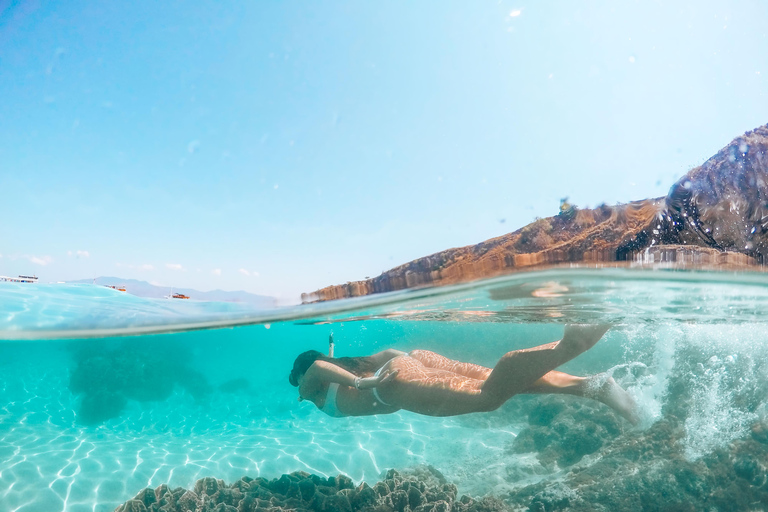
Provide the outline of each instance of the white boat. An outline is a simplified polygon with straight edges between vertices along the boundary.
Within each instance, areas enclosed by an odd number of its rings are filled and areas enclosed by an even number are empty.
[[[39,279],[35,276],[27,276],[19,275],[18,277],[0,276],[0,281],[10,282],[29,283],[36,283]]]

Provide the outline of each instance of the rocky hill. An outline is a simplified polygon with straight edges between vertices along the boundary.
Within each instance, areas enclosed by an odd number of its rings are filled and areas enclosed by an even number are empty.
[[[452,284],[509,273],[519,270],[559,264],[617,265],[638,259],[657,262],[663,260],[715,266],[730,265],[742,266],[763,263],[768,255],[768,124],[739,136],[699,167],[693,169],[674,184],[667,196],[616,205],[601,205],[594,209],[583,209],[564,203],[556,216],[540,219],[514,232],[470,246],[450,249],[414,260],[385,272],[375,278],[328,287],[301,296],[304,302],[321,301],[379,293],[421,286]]]

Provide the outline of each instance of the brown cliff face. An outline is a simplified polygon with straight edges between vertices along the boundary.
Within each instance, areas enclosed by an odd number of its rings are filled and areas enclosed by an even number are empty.
[[[701,166],[690,171],[673,186],[668,196],[611,206],[602,205],[594,209],[579,209],[565,205],[557,216],[537,220],[517,231],[471,246],[450,249],[424,257],[394,268],[372,279],[327,287],[302,297],[304,302],[332,300],[423,286],[452,284],[509,273],[518,270],[565,263],[602,264],[631,260],[648,249],[659,259],[692,263],[741,265],[764,261],[768,253],[768,124],[737,138]],[[724,251],[740,253],[719,256]],[[692,247],[703,248],[694,254]]]
[[[702,165],[690,171],[672,187],[666,201],[668,212],[683,243],[703,245],[723,250],[739,252],[756,257],[762,262],[768,253],[768,125],[760,127],[737,138]]]

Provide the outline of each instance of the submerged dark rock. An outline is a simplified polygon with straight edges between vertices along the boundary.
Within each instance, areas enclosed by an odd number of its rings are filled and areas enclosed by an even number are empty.
[[[243,378],[236,378],[227,381],[218,386],[219,391],[226,393],[231,393],[246,392],[250,390],[250,383],[247,379]]]
[[[176,344],[165,344],[154,347],[134,341],[112,347],[89,347],[74,354],[74,365],[70,375],[69,390],[80,397],[77,417],[79,422],[89,425],[97,425],[120,415],[130,399],[140,402],[159,402],[168,399],[177,387],[186,391],[198,402],[206,400],[213,390],[204,375],[190,367],[188,350]]]
[[[98,424],[120,415],[127,402],[126,397],[118,392],[101,389],[97,388],[83,395],[79,405],[78,417],[82,423],[91,425]]]
[[[570,397],[551,396],[540,398],[528,415],[528,426],[521,430],[508,449],[511,454],[528,453],[536,453],[539,461],[546,468],[565,468],[581,461],[583,457],[597,452],[606,444],[620,435],[623,430],[621,422],[614,413],[601,404],[588,402]]]
[[[768,446],[750,437],[738,440],[697,460],[689,460],[683,455],[682,441],[684,430],[678,421],[663,419],[646,431],[628,433],[607,444],[606,448],[600,451],[599,459],[588,465],[576,466],[561,480],[543,482],[515,490],[504,499],[517,510],[532,510],[583,512],[624,510],[655,511],[669,510],[682,511],[716,510],[723,511],[762,510],[768,505],[768,478],[765,473],[768,460]]]
[[[638,259],[642,262],[664,262],[688,266],[741,267],[764,263],[768,254],[768,124],[736,138],[701,166],[690,171],[673,186],[667,196],[610,206],[601,205],[593,209],[583,209],[564,203],[558,215],[536,221],[516,231],[475,245],[450,249],[414,260],[385,272],[375,278],[328,287],[302,296],[305,302],[331,300],[423,286],[451,284],[513,272],[518,270],[567,263],[614,265]]]

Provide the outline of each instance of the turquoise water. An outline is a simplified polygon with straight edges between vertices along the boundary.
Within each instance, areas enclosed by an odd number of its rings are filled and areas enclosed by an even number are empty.
[[[715,458],[731,457],[722,485],[745,481],[759,493],[767,483],[750,483],[737,459],[741,443],[754,442],[764,417],[768,383],[768,332],[765,321],[768,302],[768,275],[610,269],[596,270],[572,269],[519,274],[467,285],[268,310],[256,310],[247,305],[144,299],[93,285],[28,285],[0,283],[0,403],[0,511],[111,511],[144,488],[163,484],[190,489],[200,477],[215,477],[231,483],[245,476],[272,479],[298,470],[325,477],[341,474],[374,485],[386,470],[429,464],[466,495],[497,497],[513,510],[525,492],[529,502],[554,485],[579,490],[574,475],[598,471],[623,443],[635,443],[646,456],[632,458],[633,476],[674,459],[676,471],[713,472]],[[581,376],[608,371],[637,401],[642,422],[635,428],[601,404],[580,397],[516,396],[496,412],[436,419],[407,412],[361,418],[330,418],[296,395],[287,378],[295,356],[308,349],[326,350],[329,333],[334,333],[337,356],[366,355],[386,348],[434,350],[451,358],[492,366],[505,352],[558,340],[566,322],[609,322],[614,326],[596,347],[559,369]],[[664,427],[675,449],[672,458],[654,443]],[[552,499],[542,510],[575,508],[582,498],[572,496],[567,505]],[[591,439],[575,452],[573,439]]]

